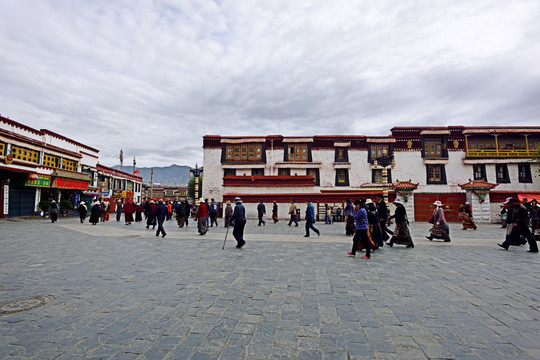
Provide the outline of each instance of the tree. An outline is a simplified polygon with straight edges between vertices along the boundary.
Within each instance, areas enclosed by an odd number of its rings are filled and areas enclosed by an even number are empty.
[[[195,177],[191,177],[188,183],[188,196],[194,200],[195,202]],[[199,186],[198,197],[201,198],[202,196],[202,188],[203,178],[201,177],[199,177],[199,181],[198,182]]]

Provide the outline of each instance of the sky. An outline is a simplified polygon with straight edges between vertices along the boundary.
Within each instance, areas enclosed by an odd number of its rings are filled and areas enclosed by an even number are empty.
[[[38,129],[47,129],[100,150],[100,163],[109,166],[118,165],[120,149],[124,154],[124,165],[131,165],[134,156],[139,167],[203,164],[202,136],[207,135],[239,136],[248,135],[353,135],[386,136],[394,126],[423,126],[472,125],[493,126],[540,125],[540,0],[513,0],[390,0],[270,0],[260,1],[238,0],[146,0],[0,0],[0,115]]]

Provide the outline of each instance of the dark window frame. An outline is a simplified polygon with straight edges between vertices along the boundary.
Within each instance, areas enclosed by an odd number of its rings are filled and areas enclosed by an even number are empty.
[[[251,176],[264,176],[264,168],[252,168],[251,171]]]
[[[222,144],[221,163],[224,164],[266,164],[266,143],[248,143],[234,144],[224,143]],[[243,148],[247,149],[246,150],[246,159],[227,159],[228,148],[231,148],[232,152],[235,147],[239,149],[238,153],[241,153]],[[260,147],[261,157],[260,159],[249,159],[249,147],[258,148]],[[257,153],[256,149],[255,153]]]
[[[507,164],[496,164],[495,168],[496,174],[496,182],[499,183],[511,183],[509,175],[508,168]],[[503,169],[502,174],[503,177],[499,177],[499,169]]]
[[[348,153],[348,147],[336,147],[335,150],[335,162],[349,162]],[[340,156],[340,152],[342,152],[342,156]]]
[[[473,167],[473,179],[476,180],[483,180],[487,181],[486,168],[485,164],[474,164]],[[479,167],[479,169],[480,170],[478,173],[476,167]]]
[[[336,169],[335,178],[335,186],[349,186],[349,173],[348,169]],[[345,176],[345,180],[344,182],[340,182],[338,181],[339,175],[340,172],[344,172]]]
[[[316,173],[316,177],[315,175],[314,179],[315,177],[314,182],[316,186],[320,186],[320,170],[317,168],[309,168],[311,169],[306,169],[306,175],[309,175],[314,176],[308,172],[313,171],[317,172]]]
[[[422,142],[421,157],[425,159],[447,159],[448,157],[447,140],[447,136],[445,135],[440,138],[430,137],[426,138],[422,138]],[[440,143],[440,155],[436,154],[435,155],[431,155],[427,154],[426,147],[427,144],[432,143]]]
[[[278,171],[278,176],[290,176],[290,169],[288,168],[279,168]]]
[[[224,169],[224,177],[227,176],[236,176],[236,169]]]
[[[383,183],[382,178],[382,169],[372,169],[372,183],[375,184],[381,184]],[[391,169],[387,169],[387,178],[388,184],[391,184],[392,182]],[[381,173],[381,182],[376,182],[376,173],[380,171]]]
[[[437,184],[446,185],[447,183],[446,173],[444,164],[427,164],[426,167],[426,184]],[[437,167],[440,168],[440,179],[438,180],[431,180],[430,177],[430,170],[437,168]]]
[[[530,164],[525,163],[523,164],[518,164],[518,178],[520,183],[532,183],[532,175],[531,171]]]

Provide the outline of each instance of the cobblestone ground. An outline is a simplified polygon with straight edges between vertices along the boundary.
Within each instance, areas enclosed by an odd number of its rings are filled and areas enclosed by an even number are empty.
[[[55,225],[44,219],[0,221],[0,303],[38,295],[53,297],[49,303],[26,311],[0,315],[0,358],[24,359],[319,359],[540,359],[540,284],[538,280],[540,256],[526,252],[523,246],[504,251],[496,245],[505,235],[498,225],[480,225],[477,231],[462,231],[458,224],[451,224],[452,243],[431,242],[424,238],[429,224],[412,224],[412,232],[416,246],[412,250],[397,245],[376,251],[372,260],[348,257],[352,239],[343,235],[343,224],[315,224],[322,232],[321,237],[304,238],[303,222],[298,228],[288,227],[285,221],[257,228],[255,219],[248,221],[245,249],[236,249],[231,233],[223,251],[224,227],[212,228],[206,236],[198,236],[192,222],[189,228],[179,229],[172,221],[166,222],[167,238],[160,238],[141,224],[127,225],[114,221],[94,226],[74,218],[61,218]]]

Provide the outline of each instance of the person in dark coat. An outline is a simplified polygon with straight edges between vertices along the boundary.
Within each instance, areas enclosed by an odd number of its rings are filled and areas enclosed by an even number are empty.
[[[233,235],[237,242],[237,248],[242,248],[246,242],[243,237],[245,225],[246,224],[245,209],[242,204],[242,200],[237,196],[234,200],[236,205],[234,209],[233,213],[231,217],[231,221],[234,225],[233,230]]]
[[[147,220],[148,216],[149,216],[150,208],[150,201],[147,199],[145,202],[143,207],[144,211],[145,220]]]
[[[121,201],[122,200],[117,200],[116,209],[116,219],[118,222],[120,221],[123,210],[123,205]]]
[[[414,244],[412,240],[408,226],[409,224],[407,217],[406,210],[402,202],[398,200],[395,200],[394,203],[396,206],[395,214],[391,216],[390,219],[395,219],[396,225],[397,234],[394,234],[390,240],[387,244],[392,247],[394,243],[406,245],[407,248],[414,248]]]
[[[137,203],[135,207],[135,222],[142,222],[142,216],[143,208],[141,204],[139,203]]]
[[[346,230],[346,235],[350,236],[354,235],[356,231],[354,218],[353,213],[354,208],[353,207],[351,199],[347,199],[346,202],[347,203],[345,207],[344,211]]]
[[[185,223],[186,217],[186,211],[183,202],[182,202],[178,204],[176,210],[176,215],[177,223],[180,228],[183,228]]]
[[[58,213],[59,209],[57,204],[55,200],[52,200],[49,208],[49,212],[51,221],[53,224],[58,218]]]
[[[210,225],[212,228],[214,223],[215,223],[217,228],[218,224],[217,219],[218,207],[219,207],[217,202],[215,202],[214,198],[211,199],[209,215],[210,217]]]
[[[379,218],[383,239],[385,241],[387,241],[393,233],[390,229],[388,229],[386,225],[389,217],[389,213],[388,208],[386,204],[382,195],[379,194],[376,196],[378,217]]]
[[[366,202],[366,208],[368,216],[369,232],[374,243],[379,247],[384,246],[384,240],[381,228],[377,209],[375,203],[369,198]]]
[[[91,210],[91,214],[89,222],[93,224],[91,225],[96,225],[100,220],[101,210],[101,206],[99,200],[96,200],[92,205]]]
[[[509,207],[509,213],[511,213],[511,219],[508,223],[508,226],[512,227],[511,232],[515,237],[521,236],[525,237],[529,244],[529,248],[528,252],[534,253],[538,253],[538,246],[529,228],[528,211],[526,207],[516,198],[511,198],[506,201]],[[507,251],[511,240],[509,235],[503,243],[498,245]]]
[[[275,224],[276,223],[279,221],[278,216],[278,206],[275,200],[273,203],[272,216],[272,218]]]
[[[87,208],[84,201],[81,201],[78,206],[77,210],[79,214],[81,224],[82,222],[83,224],[86,217],[87,212]]]
[[[191,216],[191,205],[190,205],[188,200],[186,199],[184,204],[186,215],[185,221],[185,225],[187,228],[189,223],[189,219]]]
[[[266,213],[265,204],[264,206],[263,200],[260,200],[260,201],[257,207],[258,216],[258,220],[259,220],[258,226],[265,225],[265,220],[264,222],[263,217]]]
[[[158,237],[161,232],[163,238],[167,235],[163,226],[163,224],[165,221],[168,215],[168,208],[166,204],[164,204],[163,200],[160,199],[156,208],[155,213],[158,225],[158,228],[156,232],[156,237],[157,235]]]
[[[151,200],[149,206],[149,208],[147,222],[146,228],[147,228],[148,230],[149,226],[153,226],[152,229],[155,229],[156,223],[156,215],[155,217],[156,211],[156,205],[154,201],[155,200]]]

